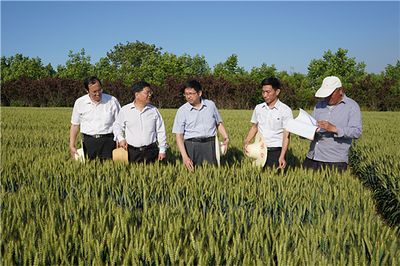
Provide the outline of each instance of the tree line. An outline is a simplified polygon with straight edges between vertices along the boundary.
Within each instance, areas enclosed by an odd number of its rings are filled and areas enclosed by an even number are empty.
[[[181,57],[168,52],[162,53],[162,48],[137,41],[132,43],[118,44],[96,63],[92,65],[90,56],[85,54],[84,48],[80,53],[69,52],[69,58],[65,65],[58,65],[56,70],[49,64],[44,66],[39,57],[31,58],[18,54],[7,58],[2,55],[1,62],[1,106],[72,106],[77,98],[85,94],[82,80],[88,76],[95,75],[102,81],[105,92],[115,96],[122,105],[131,102],[130,87],[135,81],[144,80],[150,83],[154,92],[153,104],[160,108],[176,108],[185,102],[182,92],[183,83],[189,78],[198,79],[202,84],[204,96],[216,102],[218,108],[229,109],[252,109],[257,104],[263,101],[260,91],[260,82],[266,77],[277,77],[282,83],[280,99],[294,109],[300,108],[311,109],[319,99],[314,97],[315,89],[319,88],[326,76],[336,75],[341,79],[345,94],[356,100],[364,110],[400,110],[400,61],[394,66],[389,64],[381,74],[365,73],[365,62],[356,63],[355,58],[347,57],[348,50],[340,48],[334,53],[326,51],[321,59],[312,59],[308,67],[308,74],[279,72],[274,65],[268,66],[265,62],[259,67],[253,67],[250,72],[239,66],[237,55],[233,54],[224,62],[218,63],[211,69],[203,56],[199,55],[191,56],[185,53]]]

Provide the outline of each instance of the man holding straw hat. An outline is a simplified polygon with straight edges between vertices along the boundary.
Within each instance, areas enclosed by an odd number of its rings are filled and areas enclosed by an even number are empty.
[[[75,147],[76,138],[80,128],[82,135],[82,142],[83,156],[92,159],[98,158],[102,160],[105,159],[111,159],[113,150],[116,146],[113,133],[113,124],[121,107],[117,99],[110,95],[103,93],[103,89],[100,80],[94,76],[90,76],[84,80],[85,90],[87,94],[77,99],[74,105],[71,121],[70,136],[70,149],[72,157],[76,160],[79,156],[82,157],[82,156]]]
[[[284,168],[286,167],[285,154],[288,148],[290,140],[289,139],[290,133],[285,130],[287,124],[290,119],[293,119],[292,109],[283,103],[277,98],[281,90],[281,84],[279,80],[272,77],[264,79],[261,83],[262,91],[262,95],[265,102],[260,104],[255,107],[251,120],[253,124],[249,131],[245,141],[244,148],[246,156],[250,156],[249,146],[250,140],[254,138],[259,131],[263,138],[259,137],[260,141],[265,141],[267,148],[267,156],[266,163],[263,165],[264,169],[268,167]]]

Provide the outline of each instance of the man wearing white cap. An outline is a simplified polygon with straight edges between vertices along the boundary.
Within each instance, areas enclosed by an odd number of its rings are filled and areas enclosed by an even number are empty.
[[[332,76],[325,78],[321,87],[314,96],[324,99],[317,103],[312,113],[312,117],[316,119],[319,129],[310,145],[310,148],[302,167],[316,171],[322,168],[336,169],[340,172],[347,170],[348,166],[348,152],[353,139],[357,139],[361,137],[362,133],[362,122],[360,109],[358,104],[353,100],[349,98],[343,93],[341,81],[338,77]]]
[[[293,119],[292,109],[283,103],[277,98],[281,90],[281,84],[279,80],[272,77],[264,79],[261,83],[262,89],[262,96],[265,102],[260,104],[255,107],[251,120],[253,126],[251,127],[245,140],[244,148],[246,155],[250,155],[247,148],[250,143],[250,140],[254,138],[259,131],[264,138],[267,148],[267,159],[264,168],[269,167],[284,168],[286,167],[285,154],[288,148],[290,140],[289,137],[289,132],[285,129],[287,124],[290,119]]]

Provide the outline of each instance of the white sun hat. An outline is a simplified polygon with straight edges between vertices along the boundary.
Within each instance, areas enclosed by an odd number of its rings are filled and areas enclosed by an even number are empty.
[[[252,163],[254,168],[254,166],[259,166],[263,167],[266,162],[267,156],[267,146],[265,142],[263,135],[259,132],[258,131],[255,137],[255,141],[253,144],[249,144],[247,147],[248,155],[249,157],[255,159]]]
[[[81,148],[77,150],[78,155],[75,154],[75,161],[83,162],[84,164],[85,160],[85,156],[84,153],[83,148]]]
[[[114,161],[121,161],[128,162],[128,153],[124,148],[120,147],[121,148],[114,149],[112,153],[113,162]]]
[[[219,167],[220,165],[220,156],[223,155],[224,155],[226,147],[227,146],[223,145],[222,146],[223,142],[219,142],[218,139],[217,134],[215,137],[215,148],[217,163]]]
[[[315,94],[315,97],[322,98],[328,97],[329,96],[333,93],[335,89],[342,87],[342,86],[341,82],[339,78],[335,76],[329,76],[324,79],[322,84],[320,88]]]

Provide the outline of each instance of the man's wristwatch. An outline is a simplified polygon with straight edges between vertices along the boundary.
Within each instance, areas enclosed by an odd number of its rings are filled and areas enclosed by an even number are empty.
[[[225,138],[225,140],[229,139],[230,140],[229,136]]]

